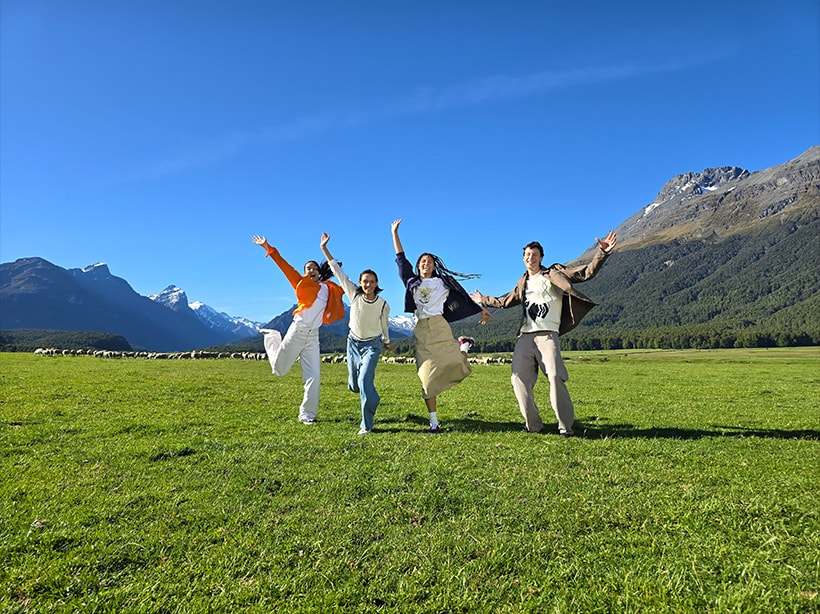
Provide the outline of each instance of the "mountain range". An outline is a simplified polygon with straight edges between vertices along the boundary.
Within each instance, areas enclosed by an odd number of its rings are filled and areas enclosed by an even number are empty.
[[[600,304],[563,342],[588,347],[626,347],[637,334],[675,335],[676,342],[654,340],[660,348],[697,335],[711,337],[705,343],[731,345],[743,334],[761,334],[816,344],[820,341],[820,148],[816,146],[782,165],[755,172],[735,167],[710,168],[673,177],[660,190],[656,197],[617,227],[618,247],[596,277],[578,288]],[[104,262],[81,269],[64,269],[41,258],[26,258],[0,265],[0,329],[46,329],[68,331],[97,331],[124,336],[133,347],[158,351],[177,351],[237,343],[260,347],[259,327],[287,329],[292,308],[264,324],[218,312],[200,302],[190,303],[183,290],[173,285],[150,297],[139,296],[124,279],[113,276]],[[454,333],[476,337],[479,351],[509,350],[516,335],[521,313],[520,309],[498,310],[490,324],[480,328],[475,317],[453,325]],[[322,349],[336,352],[344,347],[348,318],[323,329]],[[400,348],[414,326],[412,317],[391,317],[391,333]],[[596,247],[592,246],[571,265],[587,261]],[[523,271],[511,275],[509,290]]]
[[[260,327],[277,328],[284,332],[291,322],[293,307],[266,324],[220,312],[201,302],[189,302],[185,291],[172,284],[160,292],[146,297],[140,295],[123,279],[112,275],[106,263],[97,263],[82,269],[64,269],[41,258],[34,257],[0,265],[0,330],[39,329],[50,331],[95,331],[121,335],[135,348],[154,351],[182,351],[236,343],[251,339],[248,343],[258,346]],[[390,334],[399,339],[412,333],[413,321],[405,316],[391,317]],[[349,315],[346,309],[345,318],[326,328],[325,334],[344,339],[347,334]]]
[[[176,312],[182,313],[188,316],[193,313],[197,319],[209,329],[221,333],[225,338],[226,342],[258,334],[262,323],[249,320],[245,318],[232,316],[226,313],[217,311],[213,308],[199,301],[189,302],[185,291],[174,285],[169,285],[159,293],[147,296],[152,300],[161,304]]]

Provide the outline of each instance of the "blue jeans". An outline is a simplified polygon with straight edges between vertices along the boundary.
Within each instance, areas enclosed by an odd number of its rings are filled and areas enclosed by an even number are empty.
[[[360,427],[372,431],[374,424],[375,413],[380,401],[380,397],[375,388],[375,371],[382,349],[382,342],[381,338],[368,341],[360,341],[348,336],[347,349],[347,360],[349,377],[348,386],[350,391],[360,393],[362,418]]]

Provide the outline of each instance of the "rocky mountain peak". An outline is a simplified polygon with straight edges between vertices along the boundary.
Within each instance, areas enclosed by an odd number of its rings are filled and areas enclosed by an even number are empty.
[[[675,176],[664,185],[654,201],[657,205],[675,199],[679,201],[689,197],[704,194],[718,190],[720,186],[729,182],[750,176],[749,171],[738,167],[725,166],[717,168],[708,168],[700,172],[689,172]]]
[[[76,277],[81,276],[91,280],[106,280],[113,277],[106,263],[102,262],[99,262],[80,269],[69,269],[69,272]]]
[[[149,296],[150,299],[176,311],[187,309],[189,305],[187,296],[184,290],[174,285],[169,285],[160,292]]]
[[[740,232],[745,232],[761,223],[797,224],[816,218],[820,204],[820,147],[815,146],[790,162],[753,173],[741,168],[728,166],[681,174],[674,177],[665,184],[653,202],[640,210],[617,228],[620,249],[636,248],[653,244],[699,240],[714,242]]]

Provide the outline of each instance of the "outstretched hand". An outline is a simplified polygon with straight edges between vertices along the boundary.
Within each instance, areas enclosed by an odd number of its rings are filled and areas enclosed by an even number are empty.
[[[480,322],[481,325],[486,325],[492,317],[493,317],[491,313],[482,307]]]
[[[610,231],[604,240],[602,240],[596,237],[596,241],[601,250],[605,253],[611,252],[614,248],[616,244],[617,240],[616,235],[613,231]]]
[[[255,244],[259,245],[263,245],[267,242],[266,237],[258,235],[253,235],[252,240]]]
[[[391,232],[396,233],[402,220],[401,218],[394,220],[391,224]]]
[[[320,243],[320,247],[325,247],[329,241],[330,239],[329,235],[325,232],[323,232],[321,236]]]

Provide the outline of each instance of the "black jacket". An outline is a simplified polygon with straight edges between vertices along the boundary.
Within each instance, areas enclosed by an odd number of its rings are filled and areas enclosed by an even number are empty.
[[[449,276],[440,276],[443,282],[449,291],[445,303],[443,315],[446,321],[453,322],[481,312],[481,308],[471,299],[468,293],[456,280]],[[404,251],[396,254],[396,260],[399,275],[406,288],[405,299],[405,312],[415,313],[417,307],[413,295],[413,291],[421,282],[421,278],[414,273],[412,265],[406,258]]]

